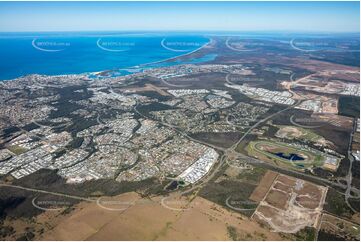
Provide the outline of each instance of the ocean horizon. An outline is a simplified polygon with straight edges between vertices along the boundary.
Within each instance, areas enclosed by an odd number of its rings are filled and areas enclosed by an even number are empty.
[[[200,49],[209,42],[212,36],[234,36],[248,38],[270,38],[289,42],[293,38],[301,38],[305,36],[310,36],[314,38],[341,37],[339,38],[350,37],[360,40],[357,33],[312,33],[267,31],[269,32],[239,32],[235,31],[227,32],[223,31],[213,32],[202,31],[196,32],[150,32],[128,31],[117,32],[113,31],[78,31],[76,32],[0,32],[0,81],[9,80],[30,74],[51,75],[59,75],[95,73],[105,71],[111,71],[116,75],[123,75],[141,71],[146,68],[161,67],[179,64],[196,64],[214,60],[218,54],[210,54],[187,61],[166,61],[174,58],[189,54]]]
[[[120,74],[129,74],[128,70],[120,71],[124,69],[144,67],[145,68],[172,65],[171,63],[165,64],[160,64],[164,61],[193,52],[201,48],[210,41],[208,38],[202,35],[186,34],[184,33],[167,35],[163,33],[130,33],[126,32],[118,33],[108,32],[104,33],[86,32],[49,32],[45,33],[0,33],[0,80],[8,80],[31,74],[50,75],[60,75],[90,73],[112,70]],[[209,56],[197,61],[204,61],[211,60],[215,56]],[[178,62],[172,64],[181,64]]]

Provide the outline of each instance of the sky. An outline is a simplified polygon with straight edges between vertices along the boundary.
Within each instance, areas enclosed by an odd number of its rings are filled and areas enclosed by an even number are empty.
[[[144,30],[151,31],[263,31],[338,32],[359,32],[360,12],[359,2],[0,2],[0,32],[28,32],[51,31],[140,31]]]

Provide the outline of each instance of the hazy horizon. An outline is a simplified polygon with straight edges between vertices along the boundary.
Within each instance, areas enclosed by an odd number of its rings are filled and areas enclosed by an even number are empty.
[[[241,32],[259,32],[263,31],[274,32],[321,32],[344,33],[359,33],[359,2],[0,2],[0,32],[76,32],[99,31],[178,31]]]

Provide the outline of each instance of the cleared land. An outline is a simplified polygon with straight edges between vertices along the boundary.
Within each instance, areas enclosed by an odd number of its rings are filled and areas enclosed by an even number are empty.
[[[280,125],[276,127],[280,128],[279,129],[275,135],[279,138],[283,138],[292,140],[294,139],[298,139],[311,142],[316,143],[323,146],[332,145],[333,145],[333,143],[329,141],[328,141],[319,135],[309,129],[293,126]]]
[[[270,188],[252,216],[252,218],[261,223],[269,226],[274,232],[295,233],[307,227],[312,227],[317,228],[323,207],[327,191],[326,187],[316,185],[306,181],[283,175],[279,175],[273,182]]]
[[[278,173],[271,171],[267,171],[265,175],[263,177],[259,184],[253,192],[249,198],[250,199],[256,202],[260,202],[264,197],[273,183],[274,179],[277,177]]]
[[[44,240],[171,240],[175,238],[179,240],[230,240],[231,238],[255,240],[281,240],[279,234],[270,232],[266,229],[261,227],[255,222],[248,219],[237,213],[225,209],[203,198],[197,197],[188,204],[186,209],[182,210],[173,210],[165,208],[161,204],[162,197],[156,197],[149,199],[141,198],[134,192],[116,196],[124,202],[127,198],[136,199],[134,205],[128,207],[126,210],[112,211],[101,208],[94,203],[80,203],[72,213],[65,218],[51,230],[44,235],[35,239]],[[176,201],[169,201],[167,205],[177,207]]]
[[[170,94],[164,90],[166,88],[159,87],[152,84],[147,83],[144,87],[128,87],[123,89],[127,91],[128,92],[138,92],[153,91],[158,92],[160,95],[165,96],[170,96]],[[123,90],[122,88],[121,90]]]
[[[315,114],[315,113],[311,115],[311,117],[320,121],[321,122],[329,123],[330,124],[336,127],[341,127],[345,129],[351,130],[352,128],[353,123],[353,119],[349,117],[331,114]]]

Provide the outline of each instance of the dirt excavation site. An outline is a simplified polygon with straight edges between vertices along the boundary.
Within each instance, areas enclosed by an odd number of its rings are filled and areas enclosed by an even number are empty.
[[[326,187],[316,185],[306,181],[278,174],[271,184],[272,184],[264,196],[256,210],[252,216],[252,218],[261,223],[269,226],[273,232],[295,233],[307,226],[317,228],[325,201],[327,191]],[[259,193],[257,197],[261,197]]]

